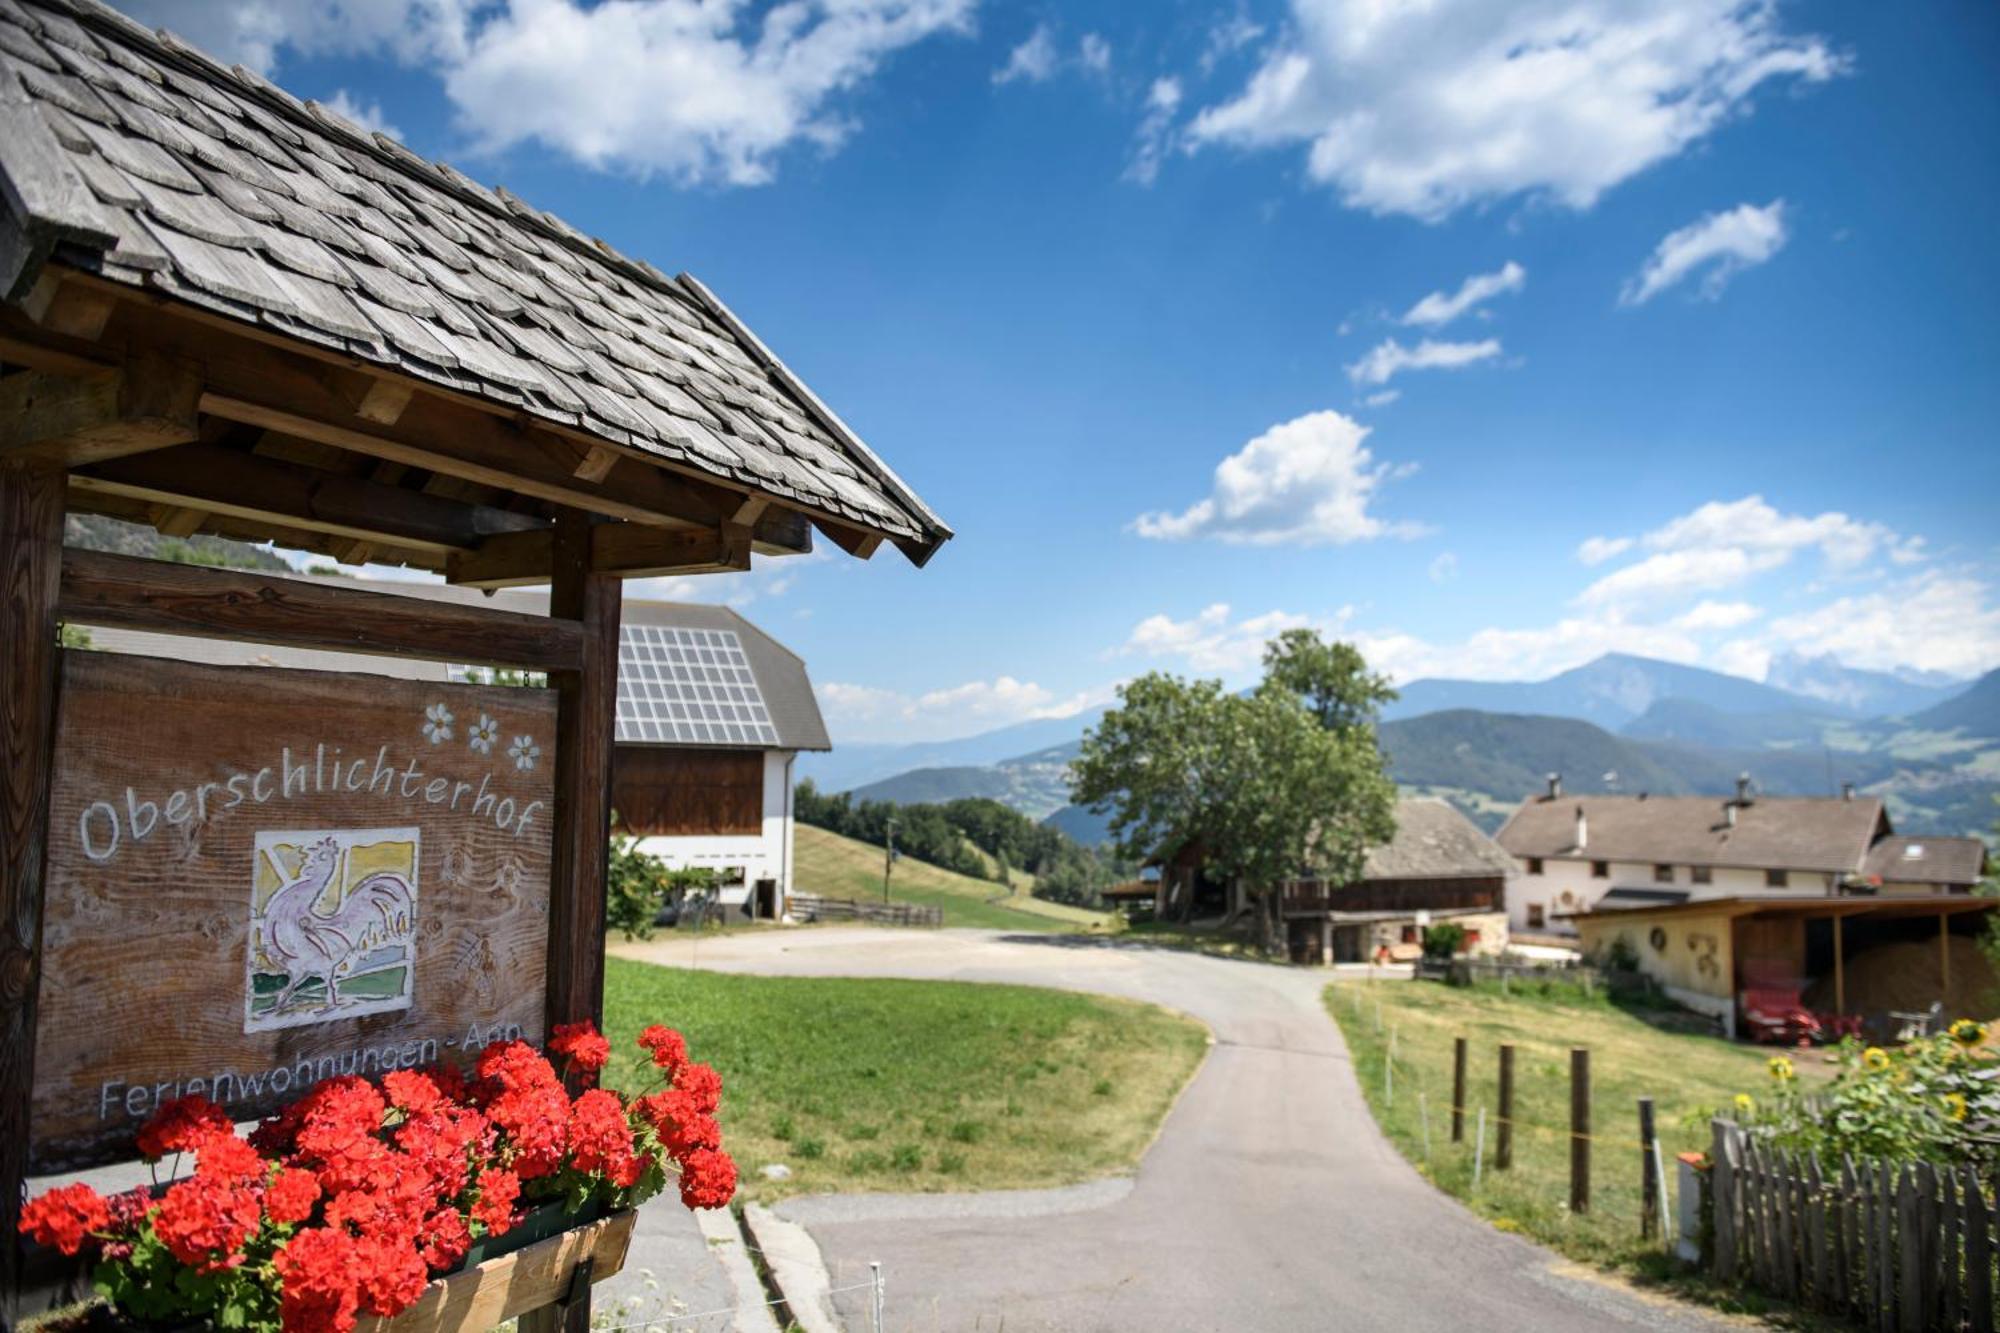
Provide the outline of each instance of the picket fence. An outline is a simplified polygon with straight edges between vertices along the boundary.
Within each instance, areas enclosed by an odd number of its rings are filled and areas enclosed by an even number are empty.
[[[1709,1194],[1712,1207],[1712,1270],[1717,1280],[1749,1286],[1791,1303],[1886,1333],[1922,1330],[1970,1330],[1987,1333],[1995,1328],[1996,1206],[1991,1190],[1970,1168],[1920,1163],[1901,1165],[1844,1160],[1838,1173],[1823,1171],[1817,1159],[1797,1157],[1762,1143],[1732,1120],[1714,1120]]]
[[[794,917],[803,921],[856,921],[905,927],[936,928],[943,925],[943,913],[941,907],[899,903],[881,903],[794,893],[788,898],[788,907]]]

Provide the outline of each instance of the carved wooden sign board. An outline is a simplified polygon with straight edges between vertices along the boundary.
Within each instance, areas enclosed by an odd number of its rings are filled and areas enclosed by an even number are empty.
[[[217,667],[74,650],[64,656],[55,757],[32,1116],[31,1171],[64,1169],[130,1158],[135,1129],[164,1099],[199,1092],[241,1121],[268,1113],[326,1077],[466,1060],[490,1039],[543,1037],[556,721],[555,692],[253,667]]]

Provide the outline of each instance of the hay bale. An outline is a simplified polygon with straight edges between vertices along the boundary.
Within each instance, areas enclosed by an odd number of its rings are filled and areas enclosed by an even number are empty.
[[[1906,941],[1877,945],[1850,956],[1845,963],[1846,1008],[1849,1013],[1876,1014],[1888,1011],[1917,1012],[1944,998],[1943,1021],[1994,1014],[2000,994],[2000,977],[1974,939],[1954,934],[1949,941],[1950,991],[1940,998],[1939,948],[1935,941]],[[1834,983],[1830,974],[1814,982],[1805,992],[1807,1007],[1827,1013],[1835,1010]]]

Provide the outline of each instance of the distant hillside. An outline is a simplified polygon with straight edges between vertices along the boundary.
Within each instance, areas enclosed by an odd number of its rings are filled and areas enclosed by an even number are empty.
[[[210,536],[166,537],[151,528],[103,516],[71,514],[65,518],[64,543],[86,549],[186,563],[275,572],[292,572],[292,566],[272,552],[248,543]]]
[[[1956,697],[1917,713],[1908,719],[1911,724],[1928,731],[1959,731],[1968,736],[2000,739],[2000,669],[1981,677]]]
[[[1814,709],[1815,702],[1760,683],[1714,671],[1623,654],[1609,654],[1540,682],[1495,682],[1421,678],[1401,687],[1399,700],[1384,710],[1384,719],[1393,721],[1441,711],[1463,710],[1580,719],[1613,731],[1638,716],[1659,700],[1673,698],[1699,703],[1726,712],[1749,713]]]
[[[1846,732],[1862,723],[1829,713],[1792,710],[1779,712],[1731,713],[1687,699],[1661,699],[1620,729],[1622,735],[1633,738],[1742,749],[1807,745],[1815,747],[1827,743],[1830,732]]]
[[[1679,775],[1653,759],[1642,745],[1622,740],[1589,723],[1561,717],[1508,715],[1469,710],[1452,710],[1384,724],[1379,733],[1394,779],[1404,786],[1466,789],[1506,800],[1516,800],[1543,787],[1548,773],[1562,773],[1566,789],[1578,792],[1641,791],[1676,794],[1690,789]]]
[[[1101,718],[1104,710],[1100,707],[1063,719],[1038,719],[949,741],[902,743],[838,743],[831,753],[802,753],[797,760],[797,777],[810,778],[825,792],[846,791],[922,768],[942,769],[996,765],[1047,747],[1072,743]]]
[[[984,797],[998,800],[1038,821],[1059,809],[1070,799],[1066,767],[1076,754],[1075,742],[992,764],[920,768],[851,790],[856,800],[885,800],[901,804],[938,803],[969,797]]]

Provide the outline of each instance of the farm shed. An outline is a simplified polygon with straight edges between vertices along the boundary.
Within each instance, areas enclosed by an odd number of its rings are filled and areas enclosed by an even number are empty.
[[[1743,1027],[1746,995],[1759,991],[1789,995],[1791,1002],[1828,1015],[1858,1015],[1878,1034],[1891,1035],[1891,1011],[1919,1011],[1941,1001],[1946,1019],[1988,1012],[1996,976],[1976,943],[1998,901],[1959,895],[1798,897],[1766,894],[1598,909],[1573,918],[1584,954],[1603,960],[1616,949],[1679,1002],[1719,1020],[1732,1035]]]
[[[340,1051],[448,1053],[454,1031],[543,1037],[552,1025],[601,1014],[606,850],[623,578],[746,568],[754,557],[804,553],[818,537],[861,559],[889,542],[920,566],[952,535],[942,522],[700,282],[626,257],[544,212],[88,0],[12,0],[0,6],[0,587],[0,1155],[1,1287],[15,1316],[47,1256],[13,1240],[24,1177],[129,1157],[132,1128],[158,1089],[201,1083],[239,1119],[267,1113],[280,1093],[339,1068]],[[547,615],[73,550],[61,545],[67,510],[436,572],[462,588],[550,585]],[[397,982],[341,1012],[331,965],[304,990],[258,931],[283,896],[362,855],[398,887]],[[261,672],[59,647],[63,623],[543,672],[547,690],[389,681],[353,673]],[[588,1290],[560,1297],[557,1324],[588,1328]]]

